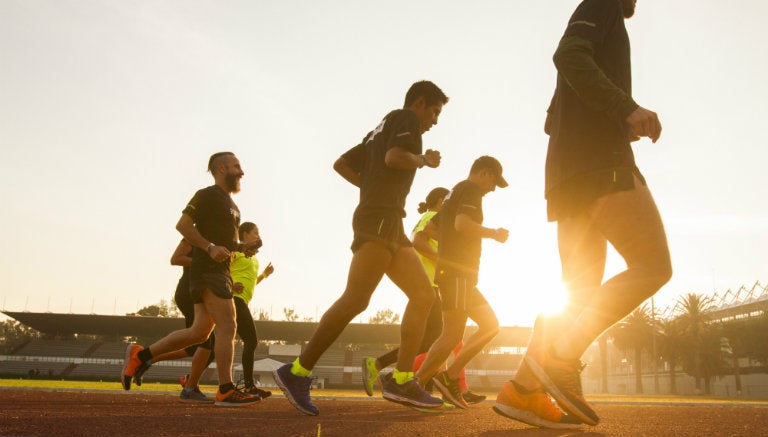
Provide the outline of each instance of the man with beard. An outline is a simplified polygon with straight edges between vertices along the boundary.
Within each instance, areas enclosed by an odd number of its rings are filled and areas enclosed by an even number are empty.
[[[523,361],[514,380],[505,384],[498,396],[495,410],[502,415],[534,425],[555,428],[573,427],[574,419],[589,425],[596,425],[600,418],[583,397],[580,375],[582,354],[605,330],[623,318],[662,287],[672,276],[671,262],[663,223],[646,182],[635,163],[631,143],[647,136],[655,143],[660,136],[661,126],[657,114],[638,105],[632,98],[629,41],[623,21],[634,14],[636,0],[584,0],[574,12],[554,56],[558,74],[556,89],[549,108],[544,130],[550,135],[545,174],[545,192],[549,220],[557,222],[563,281],[569,292],[568,307],[558,316],[538,318]],[[608,242],[624,259],[628,269],[603,282]],[[544,392],[548,392],[568,415],[552,405]]]
[[[176,228],[193,248],[190,270],[190,293],[194,306],[194,323],[188,328],[175,331],[146,348],[136,344],[129,345],[126,350],[124,368],[121,376],[124,388],[128,391],[132,378],[138,369],[147,365],[154,356],[178,350],[205,341],[215,326],[217,339],[214,347],[219,383],[214,405],[226,407],[246,406],[258,401],[258,397],[245,394],[237,390],[232,381],[235,327],[235,312],[230,271],[231,251],[249,252],[253,249],[248,245],[238,243],[239,211],[230,194],[240,192],[240,180],[244,174],[237,158],[230,152],[219,152],[210,157],[208,167],[216,184],[197,191],[184,210]]]

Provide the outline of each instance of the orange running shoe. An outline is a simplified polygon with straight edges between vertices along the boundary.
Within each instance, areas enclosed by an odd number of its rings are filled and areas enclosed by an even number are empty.
[[[135,344],[129,344],[126,349],[124,359],[124,365],[121,372],[121,383],[125,391],[130,390],[132,380],[137,370],[143,365],[137,355],[140,351],[144,349],[142,346]]]
[[[218,389],[217,391],[214,405],[220,407],[245,407],[256,403],[260,401],[260,398],[255,396],[245,394],[238,390],[232,389],[226,393],[222,393]]]
[[[582,423],[573,416],[564,414],[542,390],[537,390],[529,394],[523,394],[518,391],[512,381],[508,381],[502,388],[497,397],[493,410],[498,414],[527,424],[544,428],[557,429],[578,429]]]

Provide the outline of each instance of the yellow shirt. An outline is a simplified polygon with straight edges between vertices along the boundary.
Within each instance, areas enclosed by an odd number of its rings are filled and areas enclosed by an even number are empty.
[[[241,293],[233,293],[234,297],[240,298],[248,305],[253,296],[258,274],[259,263],[255,255],[250,258],[246,257],[242,252],[234,252],[234,258],[230,265],[230,271],[233,282],[238,282],[242,283],[244,288]]]
[[[417,233],[423,231],[429,222],[437,213],[436,211],[431,211],[431,210],[424,213],[415,227],[412,233],[412,238],[414,238]],[[435,262],[432,260],[425,257],[417,251],[417,253],[433,286],[437,286],[434,284],[435,272]],[[429,241],[429,245],[437,252],[438,243],[437,240],[430,238]]]

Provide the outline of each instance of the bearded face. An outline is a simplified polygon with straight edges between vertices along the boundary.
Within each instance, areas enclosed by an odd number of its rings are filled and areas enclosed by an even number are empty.
[[[225,178],[225,182],[227,187],[227,191],[231,193],[238,193],[240,190],[240,180],[242,176],[241,172],[238,171],[233,173],[228,173]]]

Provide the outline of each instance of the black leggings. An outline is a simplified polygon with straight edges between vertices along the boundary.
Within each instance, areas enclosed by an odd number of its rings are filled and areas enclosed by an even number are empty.
[[[248,306],[242,299],[235,297],[234,300],[236,313],[237,329],[237,333],[243,342],[242,362],[244,379],[247,386],[253,384],[253,367],[256,348],[258,340],[255,326],[253,318]]]

